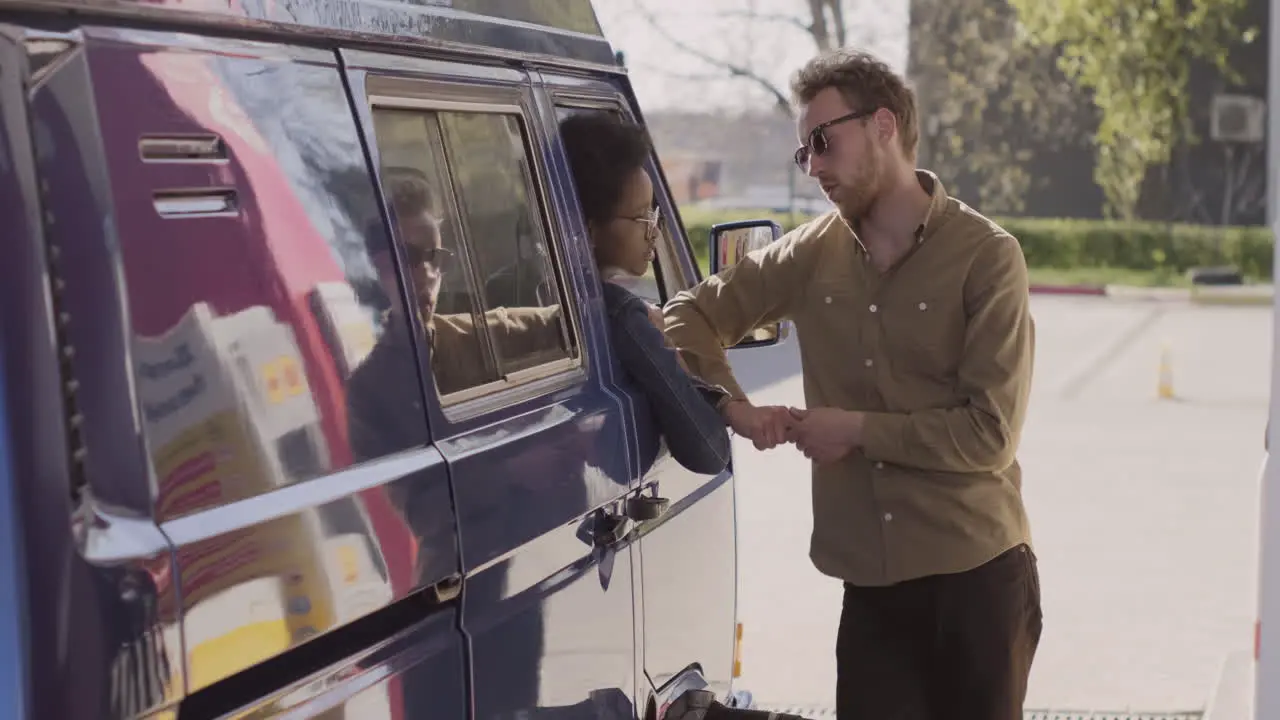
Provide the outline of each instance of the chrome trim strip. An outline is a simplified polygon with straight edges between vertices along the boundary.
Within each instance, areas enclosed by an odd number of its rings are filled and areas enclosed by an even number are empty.
[[[365,490],[382,486],[413,473],[444,462],[440,453],[434,446],[411,450],[347,468],[326,476],[284,487],[267,493],[206,510],[162,523],[160,527],[176,546],[181,547],[239,529],[255,526],[311,508],[339,500]]]

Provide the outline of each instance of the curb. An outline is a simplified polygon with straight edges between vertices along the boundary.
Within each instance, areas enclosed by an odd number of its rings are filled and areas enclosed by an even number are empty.
[[[1270,306],[1273,302],[1273,290],[1271,286],[1250,286],[1216,287],[1196,286],[1191,289],[1190,298],[1192,303],[1210,305],[1249,306]]]
[[[1035,294],[1066,295],[1087,296],[1102,296],[1107,294],[1107,288],[1103,286],[1079,285],[1052,285],[1034,284],[1030,286],[1030,293]]]
[[[1272,306],[1274,294],[1271,285],[1221,286],[1194,286],[1189,288],[1147,287],[1114,285],[1100,286],[1074,285],[1032,285],[1029,289],[1031,294],[1042,295],[1105,297],[1112,299],[1135,301],[1174,301],[1202,305],[1229,306]]]

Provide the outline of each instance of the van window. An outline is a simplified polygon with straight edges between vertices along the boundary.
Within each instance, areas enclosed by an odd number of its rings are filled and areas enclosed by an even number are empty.
[[[653,169],[658,164],[655,156],[648,170],[654,182],[655,205],[660,209],[661,222],[655,246],[656,255],[651,268],[644,277],[628,286],[635,294],[651,303],[662,305],[679,292],[692,286],[693,282],[685,277],[678,259],[678,251],[674,238],[679,237],[674,217],[668,210],[670,203],[663,202],[667,197],[666,187]],[[582,113],[607,113],[624,117],[620,109],[613,107],[584,107],[563,105],[557,107],[557,121],[562,122],[569,117]]]
[[[537,201],[521,117],[516,113],[436,111],[377,107],[373,113],[383,186],[395,236],[403,252],[407,280],[427,333],[434,381],[443,404],[451,404],[565,370],[577,364],[578,352],[565,311],[559,282]]]

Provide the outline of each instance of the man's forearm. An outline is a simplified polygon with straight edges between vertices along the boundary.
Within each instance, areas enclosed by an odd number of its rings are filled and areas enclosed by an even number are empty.
[[[735,399],[746,399],[746,395],[734,377],[725,352],[719,341],[718,335],[696,307],[691,299],[678,298],[670,303],[665,311],[666,319],[665,334],[667,339],[678,351],[679,356],[688,371],[709,384],[724,388]]]

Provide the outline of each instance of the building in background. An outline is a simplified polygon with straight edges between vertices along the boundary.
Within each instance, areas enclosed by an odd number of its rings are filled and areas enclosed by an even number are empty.
[[[823,212],[829,207],[816,183],[797,170],[792,159],[797,143],[794,123],[770,105],[758,112],[736,115],[715,113],[660,111],[649,113],[646,118],[661,163],[676,203],[726,209],[788,211],[792,209],[804,213]]]

